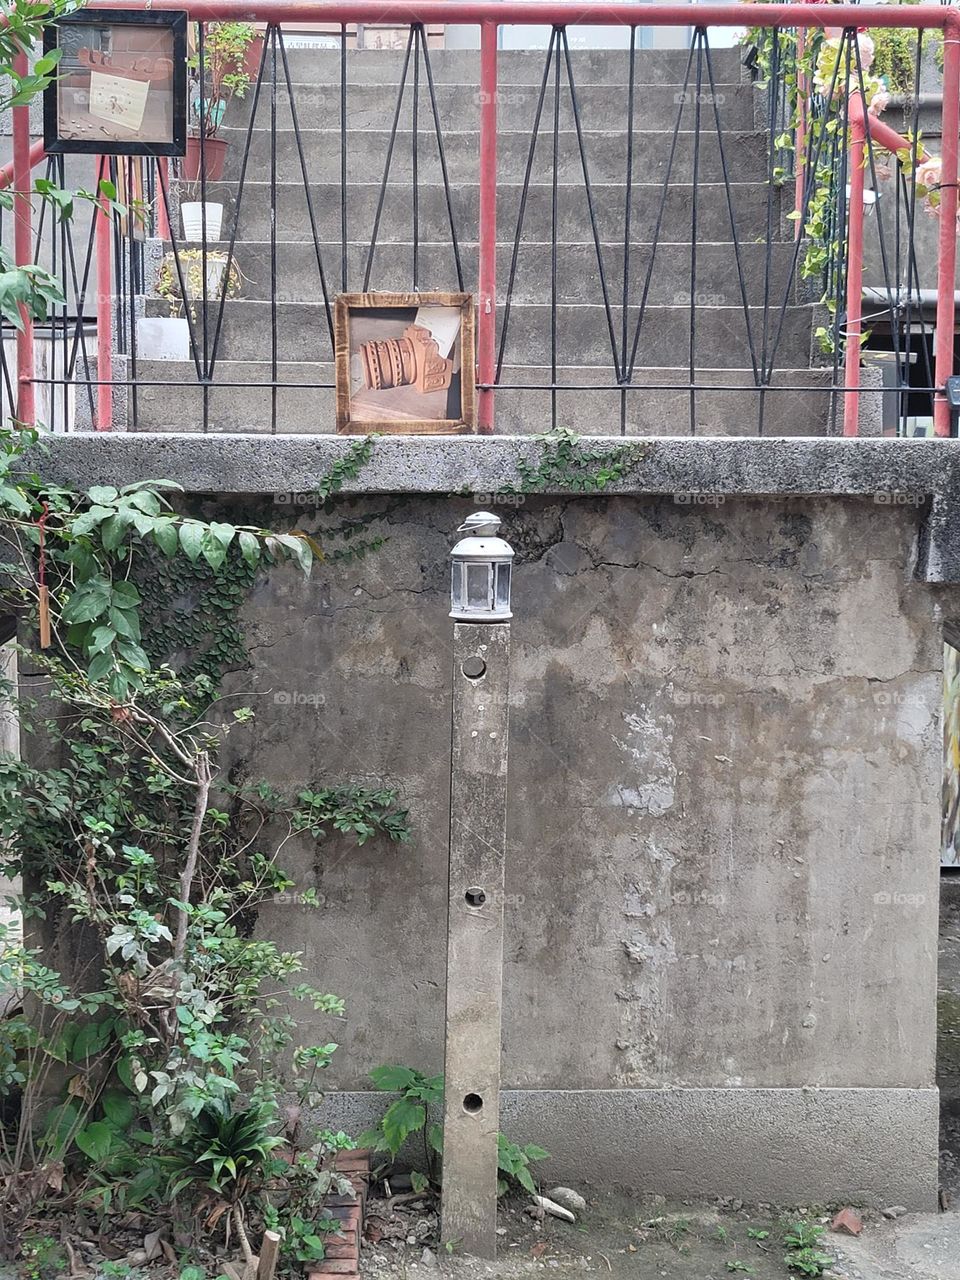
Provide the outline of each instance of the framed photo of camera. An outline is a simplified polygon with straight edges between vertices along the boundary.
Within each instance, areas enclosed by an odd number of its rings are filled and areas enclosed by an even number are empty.
[[[476,387],[474,302],[471,294],[438,292],[339,294],[335,304],[337,430],[343,434],[389,433],[444,434],[470,433],[476,429]]]

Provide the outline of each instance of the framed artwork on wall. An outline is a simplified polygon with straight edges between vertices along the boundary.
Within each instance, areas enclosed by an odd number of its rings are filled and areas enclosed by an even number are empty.
[[[59,51],[54,81],[44,92],[44,144],[46,152],[132,156],[182,156],[186,150],[187,13],[97,9],[80,11],[58,20],[44,30],[44,55]]]
[[[357,293],[337,296],[335,310],[337,430],[342,433],[457,434],[476,430],[475,325],[473,295],[462,293],[424,292],[420,293]]]

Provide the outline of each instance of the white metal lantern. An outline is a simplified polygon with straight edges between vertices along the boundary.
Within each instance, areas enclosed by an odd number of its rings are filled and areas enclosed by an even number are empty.
[[[459,621],[482,622],[507,622],[512,616],[510,608],[511,574],[514,552],[509,543],[497,536],[501,521],[495,514],[481,511],[471,514],[457,531],[466,534],[452,549],[451,608],[450,617]]]

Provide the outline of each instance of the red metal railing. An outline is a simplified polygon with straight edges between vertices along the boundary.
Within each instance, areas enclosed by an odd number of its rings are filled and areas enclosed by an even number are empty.
[[[481,431],[493,430],[497,334],[497,112],[498,78],[497,33],[499,25],[551,25],[558,28],[587,25],[663,27],[667,26],[788,28],[797,30],[889,27],[944,32],[942,150],[936,322],[934,428],[939,437],[950,434],[949,408],[945,396],[945,380],[953,373],[960,110],[960,14],[953,7],[784,4],[731,5],[703,4],[542,3],[523,0],[351,0],[342,4],[303,0],[127,0],[126,8],[179,10],[186,7],[194,21],[239,20],[276,24],[287,22],[430,24],[479,24],[481,28],[477,358]],[[844,434],[856,435],[859,413],[864,157],[867,134],[880,145],[907,145],[906,140],[866,115],[851,94],[850,187],[844,401]],[[99,356],[97,429],[111,426],[110,259],[107,217],[100,218],[104,229],[97,237],[98,339]],[[14,156],[12,174],[16,195],[16,260],[24,264],[31,261],[30,167],[38,157],[36,145],[31,149],[27,107],[14,108]],[[33,331],[26,316],[17,341],[18,417],[34,421]],[[801,156],[806,145],[806,122],[801,115],[797,142]],[[110,0],[90,0],[89,8],[110,8]]]

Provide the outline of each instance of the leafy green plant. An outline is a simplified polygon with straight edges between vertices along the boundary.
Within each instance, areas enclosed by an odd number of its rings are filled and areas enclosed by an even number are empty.
[[[255,29],[250,23],[242,22],[217,21],[203,25],[204,84],[191,103],[192,122],[197,133],[202,132],[207,139],[216,136],[223,123],[226,108],[234,97],[242,99],[249,88],[250,78],[246,68],[247,49],[255,37]],[[194,52],[188,60],[188,67],[197,74],[200,69],[200,42],[198,37]]]
[[[783,1236],[783,1242],[787,1250],[783,1260],[788,1269],[806,1276],[820,1276],[826,1268],[832,1265],[833,1259],[818,1247],[825,1230],[820,1224],[813,1224],[800,1220],[788,1227]]]
[[[734,1259],[726,1261],[726,1271],[734,1273],[742,1273],[751,1275],[755,1274],[755,1268],[747,1264],[740,1260]]]
[[[405,1066],[384,1065],[371,1072],[370,1078],[378,1090],[400,1093],[400,1097],[390,1104],[376,1126],[360,1136],[358,1143],[396,1159],[407,1138],[416,1133],[422,1133],[424,1157],[428,1172],[426,1180],[414,1184],[414,1190],[425,1190],[429,1184],[437,1185],[442,1177],[443,1127],[438,1121],[428,1122],[430,1107],[442,1113],[444,1094],[444,1079],[442,1075],[429,1076]],[[498,1194],[503,1195],[513,1182],[533,1194],[536,1190],[530,1167],[533,1163],[549,1158],[549,1153],[535,1144],[518,1146],[501,1133],[498,1137],[498,1170],[506,1176],[498,1179]]]
[[[520,479],[518,484],[505,486],[505,491],[527,494],[558,490],[583,493],[601,492],[630,473],[646,454],[646,445],[630,442],[607,447],[585,444],[577,434],[565,428],[559,428],[534,438],[541,451],[535,463],[521,455],[516,462]]]
[[[534,1144],[527,1144],[522,1147],[511,1141],[501,1132],[498,1136],[498,1169],[507,1176],[498,1179],[498,1194],[502,1196],[514,1181],[531,1194],[536,1194],[536,1187],[530,1169],[531,1164],[550,1158],[550,1152]]]
[[[748,1238],[759,1242],[768,1238],[770,1234],[769,1230],[750,1227],[747,1231]]]

